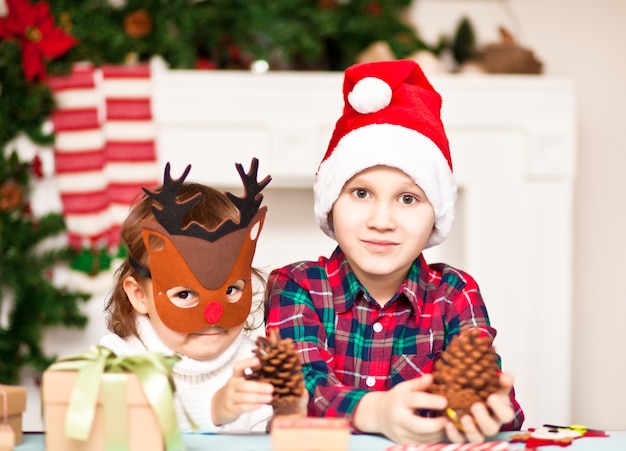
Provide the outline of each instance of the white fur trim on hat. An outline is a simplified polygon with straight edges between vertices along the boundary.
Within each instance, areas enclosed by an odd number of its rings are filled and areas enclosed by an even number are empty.
[[[448,236],[454,220],[457,189],[452,172],[440,149],[428,138],[412,129],[393,124],[372,124],[357,129],[345,135],[339,142],[329,157],[320,164],[314,184],[315,215],[321,229],[332,238],[336,238],[328,222],[328,216],[343,187],[347,181],[362,170],[379,165],[383,165],[398,168],[411,177],[427,196],[433,207],[435,215],[435,227],[426,245],[427,248],[440,243]]]

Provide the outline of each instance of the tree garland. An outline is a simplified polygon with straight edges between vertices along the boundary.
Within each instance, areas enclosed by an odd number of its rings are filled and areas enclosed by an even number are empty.
[[[45,84],[45,73],[61,74],[68,73],[73,63],[88,61],[98,67],[103,64],[124,64],[147,60],[158,54],[174,69],[214,68],[219,69],[248,69],[253,61],[261,59],[269,62],[271,69],[308,70],[342,70],[354,62],[357,54],[373,42],[387,41],[398,58],[428,47],[418,38],[415,30],[399,18],[412,0],[137,0],[56,0],[52,2],[31,2],[27,0],[5,0],[9,9],[8,16],[0,19],[0,145],[1,149],[20,132],[26,132],[35,143],[49,144],[50,138],[39,131],[53,109],[50,93]]]

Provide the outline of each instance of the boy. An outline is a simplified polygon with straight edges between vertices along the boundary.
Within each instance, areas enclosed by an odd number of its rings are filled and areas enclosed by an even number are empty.
[[[316,175],[314,190],[315,214],[321,229],[339,244],[329,259],[321,256],[317,262],[300,262],[272,271],[268,283],[267,328],[280,328],[282,337],[293,337],[304,363],[305,382],[309,393],[309,414],[316,416],[342,416],[350,419],[355,430],[368,433],[380,433],[399,443],[430,443],[444,440],[479,442],[503,429],[520,429],[524,415],[515,400],[511,375],[502,372],[500,392],[490,396],[485,404],[475,403],[471,414],[461,418],[463,433],[440,413],[447,407],[445,398],[429,393],[434,364],[453,336],[465,328],[480,327],[483,333],[495,336],[477,284],[469,274],[444,264],[427,265],[421,251],[444,241],[451,228],[455,213],[456,190],[448,142],[440,117],[441,99],[415,62],[406,60],[360,64],[346,69],[343,89],[345,106]]]

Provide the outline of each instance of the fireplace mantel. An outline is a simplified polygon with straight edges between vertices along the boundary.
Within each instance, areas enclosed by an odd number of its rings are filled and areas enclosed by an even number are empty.
[[[262,160],[267,171],[273,175],[273,187],[310,187],[316,170],[342,106],[341,86],[342,74],[327,72],[279,72],[257,75],[239,71],[157,71],[154,77],[155,91],[153,102],[161,161],[182,161],[186,156],[190,163],[200,162],[205,170],[201,178],[205,181],[235,187],[239,182],[232,170],[234,156],[244,162],[254,155]],[[443,97],[443,120],[450,136],[454,157],[457,132],[485,130],[517,130],[527,137],[525,168],[527,175],[572,178],[575,172],[575,108],[572,82],[565,79],[534,76],[474,76],[439,75],[430,78]],[[457,163],[456,176],[463,179],[466,167]],[[210,154],[211,165],[206,164]]]

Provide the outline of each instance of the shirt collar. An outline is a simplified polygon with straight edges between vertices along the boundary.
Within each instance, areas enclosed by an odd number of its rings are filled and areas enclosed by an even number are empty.
[[[327,272],[333,295],[335,309],[338,314],[349,310],[357,299],[370,296],[356,277],[349,264],[344,253],[338,245],[327,262]],[[403,282],[394,296],[392,302],[396,301],[401,296],[406,298],[415,312],[420,312],[423,306],[425,291],[423,287],[427,287],[429,269],[422,254],[410,266],[407,277]]]
[[[430,269],[421,253],[415,261],[412,264],[409,270],[408,276],[402,284],[399,290],[406,297],[414,311],[418,313],[423,310],[428,284],[429,286],[429,275]]]
[[[326,270],[332,290],[333,301],[336,313],[343,313],[350,309],[358,297],[363,296],[366,290],[356,278],[345,255],[338,245],[326,263]]]

